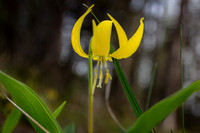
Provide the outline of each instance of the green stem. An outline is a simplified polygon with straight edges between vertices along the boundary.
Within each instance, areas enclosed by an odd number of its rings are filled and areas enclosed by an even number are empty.
[[[89,108],[88,123],[88,133],[92,133],[93,131],[93,90],[92,86],[93,82],[93,69],[92,56],[91,45],[90,43],[89,50],[89,63],[88,61],[89,69],[89,92],[88,90],[89,94]]]
[[[97,22],[100,23],[99,19],[97,18],[95,14],[91,11],[91,13]],[[90,8],[85,4],[81,4],[87,8]]]

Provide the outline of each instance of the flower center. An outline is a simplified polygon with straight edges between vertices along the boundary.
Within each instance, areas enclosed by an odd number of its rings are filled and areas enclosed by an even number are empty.
[[[99,56],[101,57],[98,57],[98,61],[96,66],[94,70],[95,73],[94,78],[93,89],[94,87],[93,91],[94,90],[97,82],[97,73],[99,68],[99,82],[97,86],[97,87],[101,88],[102,87],[103,77],[103,69],[102,71],[103,67],[103,64],[106,71],[105,78],[105,84],[108,84],[106,83],[110,80],[108,79],[112,80],[112,78],[109,72],[109,69],[107,67],[107,61],[106,63],[107,59],[107,58],[103,56]]]

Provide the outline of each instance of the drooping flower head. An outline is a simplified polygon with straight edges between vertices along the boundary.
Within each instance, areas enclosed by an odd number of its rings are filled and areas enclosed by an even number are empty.
[[[143,34],[144,26],[143,21],[144,17],[140,19],[140,25],[139,27],[133,36],[128,40],[128,39],[123,29],[120,25],[112,16],[108,14],[108,17],[111,19],[100,22],[97,26],[94,20],[92,20],[93,30],[93,35],[91,41],[91,47],[93,60],[98,60],[97,65],[94,71],[95,71],[95,77],[93,78],[97,78],[97,71],[100,66],[99,75],[99,84],[96,86],[100,88],[103,80],[103,73],[102,71],[103,67],[103,63],[106,70],[105,81],[106,84],[110,78],[111,79],[112,79],[108,69],[107,66],[106,60],[112,61],[112,58],[121,59],[130,57],[133,53],[135,53],[140,44]],[[72,31],[71,40],[72,46],[75,52],[82,57],[87,58],[88,58],[88,56],[83,50],[80,43],[80,33],[83,21],[86,16],[91,10],[94,5],[92,5],[77,21],[74,26]],[[119,43],[119,47],[116,51],[111,54],[109,54],[110,48],[110,43],[112,27],[113,23],[115,27],[117,32]]]

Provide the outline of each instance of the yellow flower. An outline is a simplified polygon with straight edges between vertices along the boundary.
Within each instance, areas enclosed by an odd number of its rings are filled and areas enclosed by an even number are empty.
[[[101,87],[102,82],[103,78],[103,73],[102,71],[103,67],[103,63],[106,70],[105,81],[106,84],[110,78],[111,79],[112,79],[107,68],[107,64],[106,62],[107,60],[112,61],[112,58],[121,59],[130,57],[136,51],[140,44],[143,34],[144,26],[143,21],[144,17],[140,19],[140,25],[135,34],[128,40],[128,39],[123,29],[120,25],[112,16],[108,14],[108,15],[111,20],[105,20],[100,23],[97,26],[94,20],[92,20],[93,30],[93,36],[91,40],[91,47],[93,60],[98,60],[97,65],[95,69],[95,73],[94,82],[97,78],[97,71],[100,65],[99,76],[99,83],[96,87]],[[74,26],[72,32],[71,36],[71,40],[72,46],[75,52],[82,57],[87,58],[88,58],[88,56],[83,50],[80,43],[80,33],[83,21],[86,16],[91,10],[94,5],[92,5],[77,21]],[[118,37],[119,43],[119,47],[116,51],[111,54],[109,54],[110,48],[110,43],[112,27],[112,23],[113,23],[116,29]],[[96,84],[95,82],[94,85]]]

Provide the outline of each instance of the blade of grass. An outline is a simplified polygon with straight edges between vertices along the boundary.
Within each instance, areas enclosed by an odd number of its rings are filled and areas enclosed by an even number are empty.
[[[5,122],[3,127],[3,131],[1,132],[6,133],[12,133],[12,132],[17,125],[20,120],[21,114],[20,110],[19,110],[16,108],[14,108],[14,109],[8,117]]]
[[[140,116],[136,122],[128,131],[128,133],[148,133],[154,127],[158,124],[172,112],[177,108],[182,105],[182,103],[186,101],[188,97],[194,93],[195,92],[200,90],[200,80],[191,84],[191,85],[184,89],[179,90],[179,91],[172,95],[162,100],[156,104]]]
[[[63,109],[66,104],[66,101],[64,101],[55,111],[53,114],[53,115],[56,119],[60,113]]]
[[[182,54],[182,27],[180,24],[180,73],[181,85],[181,89],[183,89],[183,69]],[[184,119],[184,104],[182,104],[181,111],[181,115],[182,129],[182,133],[184,133],[185,129],[185,127],[184,122],[185,124]]]
[[[154,82],[157,68],[157,61],[154,65],[152,73],[151,82],[150,80],[150,85],[148,93],[147,102],[146,106],[146,110],[148,110],[150,103],[152,92]]]
[[[97,18],[95,14],[91,11],[91,13],[97,22],[100,23],[99,19]],[[87,8],[88,8],[90,7],[85,4],[81,4]]]
[[[114,62],[115,69],[119,78],[124,90],[130,104],[137,118],[142,114],[142,111],[136,99],[136,98],[133,93],[124,74],[124,73],[118,60],[113,58],[112,58],[113,60],[113,64]],[[111,48],[110,50],[112,54],[114,51],[113,47],[112,46],[113,45],[109,45],[112,47],[109,48]]]

